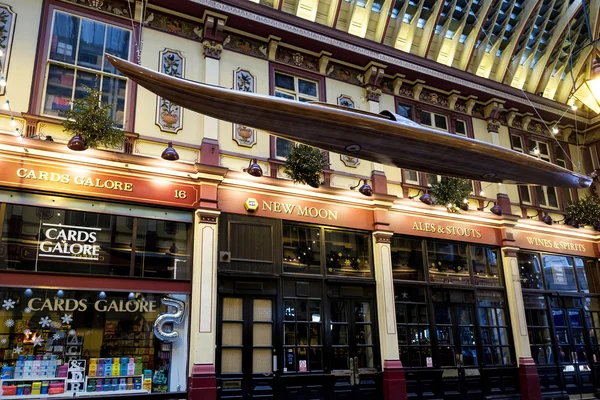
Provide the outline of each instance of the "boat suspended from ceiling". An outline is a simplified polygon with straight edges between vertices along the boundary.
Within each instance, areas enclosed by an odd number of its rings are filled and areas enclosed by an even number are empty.
[[[592,181],[591,177],[579,174],[529,155],[488,143],[428,128],[389,111],[384,111],[379,114],[318,102],[303,102],[239,91],[182,79],[157,72],[113,56],[106,55],[107,59],[122,73],[143,87],[160,96],[193,111],[215,118],[265,131],[276,136],[322,149],[386,165],[436,174],[490,182],[549,186],[581,189],[589,187]]]

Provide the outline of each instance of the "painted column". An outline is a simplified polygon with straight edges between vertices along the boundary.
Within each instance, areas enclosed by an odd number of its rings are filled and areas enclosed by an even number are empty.
[[[380,86],[379,88],[383,76],[384,70],[375,66],[371,66],[365,73],[365,89],[368,108],[369,112],[378,114],[380,112],[379,99],[382,93]],[[383,165],[379,163],[373,162],[371,179],[373,191],[375,193],[387,194],[387,179],[385,174]]]
[[[500,142],[499,131],[501,125],[500,121],[494,118],[487,118],[487,129],[491,139],[491,143],[498,146],[501,146]],[[501,194],[505,192],[504,184],[498,182],[498,190]]]
[[[406,380],[399,355],[395,313],[395,306],[390,243],[392,232],[382,231],[377,231],[373,233],[374,249],[374,266],[376,282],[378,324],[379,328],[379,337],[381,349],[381,359],[383,363],[383,391],[384,399],[407,400]]]
[[[534,361],[531,356],[527,326],[517,258],[517,254],[518,248],[512,247],[503,247],[503,267],[507,297],[512,328],[515,353],[518,361],[519,369],[521,392],[523,400],[542,400],[541,389],[537,368]]]
[[[223,48],[223,32],[226,19],[218,14],[206,13],[205,16],[203,51],[205,59],[204,72],[204,83],[220,86],[220,59]],[[219,165],[219,120],[208,116],[203,116],[203,125],[204,129],[201,150],[201,163],[209,165]]]
[[[190,333],[190,374],[188,386],[188,400],[217,400],[215,362],[216,328],[217,242],[217,218],[221,212],[213,210],[199,210],[195,213],[194,248],[192,283]]]

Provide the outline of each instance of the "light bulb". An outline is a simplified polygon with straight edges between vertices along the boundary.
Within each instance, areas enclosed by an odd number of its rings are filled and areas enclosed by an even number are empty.
[[[17,126],[17,122],[15,121],[14,117],[11,117],[11,124],[13,127]]]
[[[4,53],[1,49],[0,52],[0,57],[4,56]]]
[[[466,203],[464,204],[468,203],[468,199],[466,198],[464,198],[463,201],[463,203]]]
[[[538,149],[536,147],[535,149],[534,147],[533,152],[535,155],[539,155],[540,153]]]
[[[17,141],[21,142],[23,140],[23,136],[22,135],[18,135],[17,137]]]
[[[453,206],[453,204],[452,203],[448,203],[447,206],[447,208],[452,208]]]
[[[3,77],[1,77],[0,80],[0,85],[1,87],[5,87],[7,83],[6,82],[5,78]]]
[[[485,194],[484,190],[480,190],[479,195],[483,197]]]
[[[559,129],[556,127],[555,126],[552,130],[553,134],[557,134],[559,133]]]
[[[3,107],[5,110],[9,110],[10,108],[10,104],[9,100],[6,100],[3,106]]]
[[[571,109],[574,111],[576,111],[578,107],[574,104],[572,106],[571,104]]]

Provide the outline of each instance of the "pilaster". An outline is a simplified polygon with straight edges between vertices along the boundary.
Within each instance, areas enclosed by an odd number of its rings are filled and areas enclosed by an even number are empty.
[[[393,279],[391,263],[391,250],[390,243],[393,232],[377,231],[373,233],[374,251],[374,264],[376,283],[379,336],[381,351],[381,359],[383,363],[383,379],[384,399],[406,400],[407,396],[406,381],[402,365],[399,356],[397,333],[396,327]]]
[[[202,209],[195,212],[194,247],[194,256],[192,282],[190,336],[190,374],[188,388],[188,400],[217,400],[215,364],[216,327],[216,296],[217,274],[217,222],[220,211]]]
[[[531,356],[526,318],[517,259],[517,252],[519,249],[515,247],[502,247],[503,257],[502,256],[506,291],[513,336],[514,347],[519,366],[519,370],[521,387],[521,393],[523,400],[541,400],[541,388],[535,363]]]

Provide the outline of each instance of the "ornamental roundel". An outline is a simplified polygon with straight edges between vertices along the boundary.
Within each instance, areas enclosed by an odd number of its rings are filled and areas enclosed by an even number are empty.
[[[249,127],[237,124],[233,124],[233,129],[232,138],[239,146],[252,148],[257,143],[256,136],[256,130]],[[247,92],[251,93],[255,93],[256,83],[256,78],[250,71],[240,68],[238,68],[234,73],[233,81],[235,90]]]
[[[167,99],[158,96],[158,102],[156,119],[156,123],[160,128],[162,132],[175,133],[182,129],[183,121],[183,108]],[[160,72],[174,77],[183,78],[185,69],[185,58],[180,51],[168,49],[164,49],[159,54],[160,65],[159,66]]]

